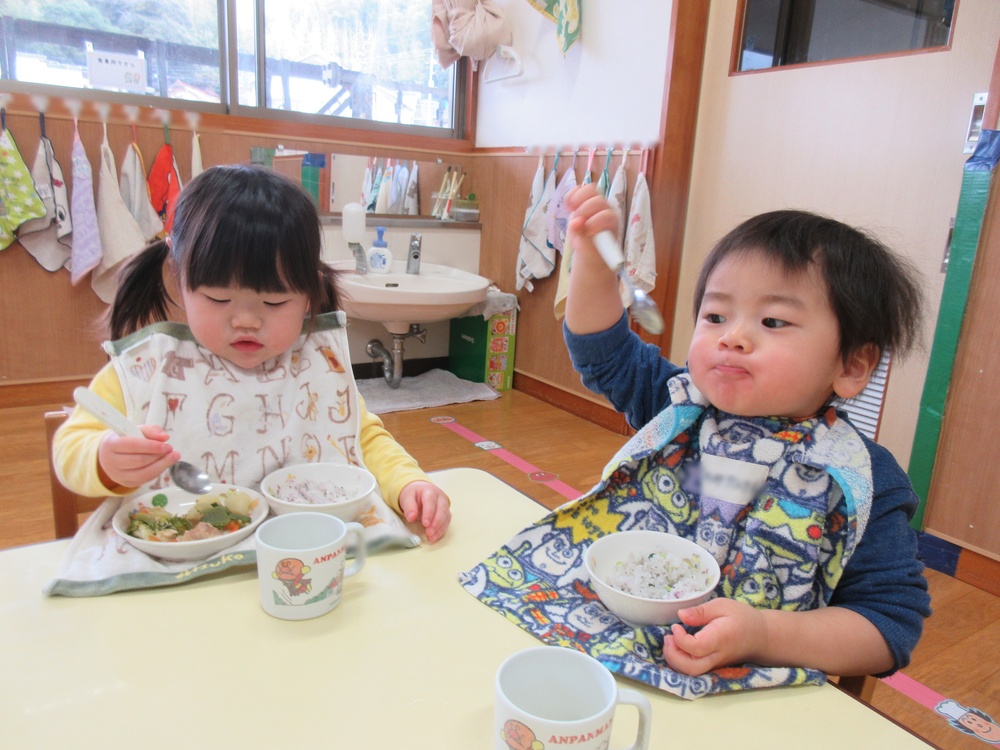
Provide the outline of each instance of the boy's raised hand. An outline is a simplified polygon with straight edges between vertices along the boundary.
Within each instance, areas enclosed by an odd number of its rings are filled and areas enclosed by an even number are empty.
[[[403,487],[399,495],[399,507],[408,523],[419,521],[425,530],[427,540],[432,543],[442,538],[451,521],[450,501],[446,494],[435,485],[426,481],[413,481]]]
[[[570,278],[567,295],[565,321],[569,330],[575,334],[595,333],[609,329],[620,319],[623,310],[617,274],[607,264],[594,246],[593,237],[601,231],[617,232],[619,218],[617,212],[592,183],[578,187],[567,193],[566,203],[573,212],[567,224],[567,243],[572,249]]]
[[[139,487],[157,477],[180,459],[180,453],[176,451],[167,443],[170,435],[160,427],[153,425],[140,426],[145,438],[122,436],[109,430],[101,440],[98,450],[98,470],[102,483],[110,490]]]

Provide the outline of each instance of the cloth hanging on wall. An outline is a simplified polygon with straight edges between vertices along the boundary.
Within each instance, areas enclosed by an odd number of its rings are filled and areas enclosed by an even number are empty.
[[[579,39],[581,27],[581,13],[580,0],[527,0],[531,5],[545,16],[556,23],[556,34],[560,49],[565,54],[572,45]]]
[[[636,178],[626,230],[624,254],[626,271],[636,287],[648,292],[654,288],[656,277],[655,245],[653,232],[649,193],[644,173],[640,172]]]
[[[101,300],[109,304],[113,301],[118,287],[117,276],[122,263],[144,247],[147,239],[122,197],[118,180],[114,157],[107,138],[107,126],[105,122],[104,127],[104,138],[101,148],[101,157],[96,204],[97,225],[103,251],[101,261],[94,269],[91,278],[92,288]]]
[[[556,320],[561,320],[565,315],[565,307],[568,290],[569,279],[572,263],[573,249],[572,244],[567,237],[565,241],[558,270],[557,285],[554,302],[554,313]],[[588,160],[582,184],[591,184],[593,180],[593,165],[595,157],[596,148],[589,148]]]
[[[181,189],[181,182],[171,143],[167,142],[159,149],[147,179],[151,203],[163,222],[165,232],[169,233],[171,229],[174,208]]]
[[[0,251],[14,242],[16,230],[27,221],[44,217],[46,213],[45,206],[35,189],[30,172],[22,158],[11,133],[4,122],[0,134]]]
[[[627,214],[626,205],[627,179],[627,163],[629,151],[625,149],[623,153],[622,161],[615,173],[608,190],[608,199],[618,212],[619,220],[617,240],[620,247],[623,243],[625,235],[625,227]]]
[[[419,215],[420,211],[419,201],[418,162],[412,161],[404,199],[403,209],[402,213],[409,215]]]
[[[163,231],[163,222],[151,202],[143,160],[137,144],[134,140],[127,149],[120,174],[119,186],[120,194],[130,213],[142,231],[145,240],[149,242]]]
[[[72,150],[72,182],[71,208],[73,219],[72,250],[70,262],[71,283],[75,285],[90,271],[100,263],[103,253],[98,229],[93,184],[93,172],[80,137],[77,120],[74,118],[74,138]]]
[[[391,203],[391,196],[393,181],[394,168],[390,159],[387,164],[381,178],[375,204],[374,213],[379,214],[386,214],[390,212],[389,207]]]
[[[571,213],[565,204],[565,198],[568,192],[577,186],[577,180],[575,170],[575,155],[573,164],[567,169],[554,191],[550,207],[547,213],[547,243],[558,252],[563,252],[568,220]]]
[[[73,232],[68,191],[61,166],[56,159],[51,141],[45,134],[44,114],[40,114],[41,135],[38,149],[31,173],[35,189],[45,207],[45,216],[31,220],[22,225],[18,231],[18,241],[46,271],[54,272],[65,266],[71,256],[71,242],[68,236]]]
[[[540,155],[538,167],[533,180],[532,187],[520,240],[516,272],[516,290],[527,288],[529,292],[533,290],[532,279],[540,279],[549,276],[555,267],[556,253],[547,243],[547,222],[546,217],[555,185],[558,157],[557,153],[556,161],[547,179],[544,172],[544,156]]]
[[[192,179],[200,174],[204,170],[200,142],[200,136],[196,131],[192,131],[192,138],[191,177]]]
[[[497,46],[509,39],[509,32],[504,20],[502,8],[493,0],[432,0],[432,41],[438,54],[439,63],[446,68],[463,56],[469,57],[474,71],[479,61],[485,60],[496,52]]]

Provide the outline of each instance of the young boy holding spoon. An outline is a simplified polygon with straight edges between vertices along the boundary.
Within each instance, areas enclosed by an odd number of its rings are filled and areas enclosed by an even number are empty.
[[[801,211],[777,211],[749,219],[723,238],[705,261],[695,292],[696,324],[685,368],[672,364],[630,330],[622,308],[617,279],[594,247],[594,236],[617,227],[618,215],[593,186],[582,186],[566,197],[574,212],[567,227],[575,250],[563,330],[572,361],[588,388],[604,396],[639,430],[618,473],[650,507],[646,517],[712,551],[724,572],[714,600],[680,612],[681,622],[664,638],[663,656],[669,668],[692,676],[739,663],[808,667],[837,675],[888,674],[907,665],[930,609],[926,585],[909,521],[918,503],[907,476],[888,452],[856,430],[831,402],[860,394],[885,350],[900,358],[917,341],[921,293],[911,269],[874,238],[834,220]]]

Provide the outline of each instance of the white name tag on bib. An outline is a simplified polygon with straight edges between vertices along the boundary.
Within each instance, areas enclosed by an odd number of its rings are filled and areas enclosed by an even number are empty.
[[[701,471],[702,496],[737,505],[746,505],[758,495],[768,476],[769,466],[746,462],[722,456],[718,456],[702,453],[700,457]]]

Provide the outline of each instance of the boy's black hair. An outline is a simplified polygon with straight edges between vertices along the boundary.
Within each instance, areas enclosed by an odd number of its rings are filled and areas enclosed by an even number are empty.
[[[266,293],[293,291],[308,295],[312,315],[338,309],[334,271],[321,261],[321,231],[318,213],[309,194],[297,183],[273,170],[253,165],[230,165],[208,168],[184,187],[177,201],[170,238],[154,241],[125,265],[110,313],[110,334],[114,340],[153,322],[166,320],[171,299],[162,275],[166,259],[173,258],[178,283],[191,288],[234,285]]]
[[[840,335],[839,350],[843,361],[866,344],[876,346],[880,355],[888,350],[901,357],[918,343],[923,298],[918,273],[910,264],[868,233],[833,219],[805,211],[779,210],[758,215],[738,225],[715,245],[702,267],[695,289],[694,314],[697,319],[709,276],[721,261],[733,254],[760,254],[788,271],[801,272],[814,262],[820,270],[828,291],[831,306],[838,321]]]

